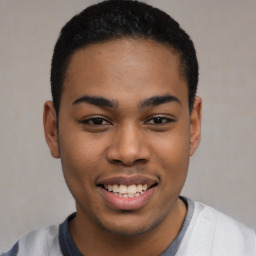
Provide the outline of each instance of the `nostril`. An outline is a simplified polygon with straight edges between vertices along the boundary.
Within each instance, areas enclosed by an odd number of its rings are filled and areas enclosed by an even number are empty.
[[[117,164],[122,164],[122,161],[117,159],[112,159],[111,162]]]
[[[139,164],[144,164],[149,160],[143,159],[137,159],[133,161],[131,161],[133,160],[129,161],[128,160],[124,161],[116,159],[112,159],[111,161],[113,164],[117,164],[125,166],[131,166]]]
[[[136,163],[145,163],[149,160],[147,159],[146,159],[140,158],[142,159],[137,159],[133,162]]]

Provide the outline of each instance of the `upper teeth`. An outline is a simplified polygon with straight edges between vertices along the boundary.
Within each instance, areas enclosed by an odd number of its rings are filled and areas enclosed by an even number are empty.
[[[134,194],[143,192],[147,190],[148,186],[147,184],[142,185],[142,184],[135,185],[135,184],[127,186],[122,184],[120,185],[115,184],[111,185],[105,185],[105,189],[106,189],[111,192],[123,194]]]

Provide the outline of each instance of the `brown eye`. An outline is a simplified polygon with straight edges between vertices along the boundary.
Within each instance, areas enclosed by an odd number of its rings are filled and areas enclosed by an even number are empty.
[[[164,124],[172,122],[173,122],[175,121],[169,118],[163,117],[155,117],[151,119],[146,123],[151,124]]]
[[[82,123],[87,124],[99,126],[102,125],[108,125],[111,123],[107,121],[103,118],[97,117],[93,118],[92,118],[85,120],[83,120]]]
[[[166,118],[157,117],[153,119],[153,120],[155,124],[159,124],[168,122],[168,120],[166,120]]]
[[[90,120],[89,123],[91,123],[95,125],[102,125],[104,121],[104,119],[100,118],[94,118]]]

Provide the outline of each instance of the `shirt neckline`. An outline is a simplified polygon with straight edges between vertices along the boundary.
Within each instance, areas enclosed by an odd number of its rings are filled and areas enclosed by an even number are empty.
[[[75,243],[70,234],[68,226],[70,221],[75,218],[76,214],[76,212],[68,216],[64,222],[59,225],[59,237],[58,237],[61,250],[63,255],[66,256],[83,256],[78,249]],[[181,229],[178,235],[175,239],[170,245],[165,252],[162,253],[161,256],[174,256],[178,250],[182,240],[186,232],[192,218],[194,211],[195,206],[194,202],[190,199],[182,196],[180,196],[180,199],[184,202],[187,207],[187,213]]]

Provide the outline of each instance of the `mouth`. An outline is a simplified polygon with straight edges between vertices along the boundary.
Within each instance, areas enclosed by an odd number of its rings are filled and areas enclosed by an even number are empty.
[[[157,186],[157,183],[155,183],[151,185],[145,184],[133,184],[129,185],[121,184],[100,184],[99,186],[109,192],[119,197],[127,198],[131,198],[138,197],[142,195],[149,190],[154,187]]]
[[[146,204],[153,195],[155,190],[158,185],[158,181],[143,177],[133,176],[135,177],[116,177],[105,180],[103,180],[99,183],[97,185],[103,197],[106,201],[109,206],[114,209],[125,210],[135,210],[140,208]]]

